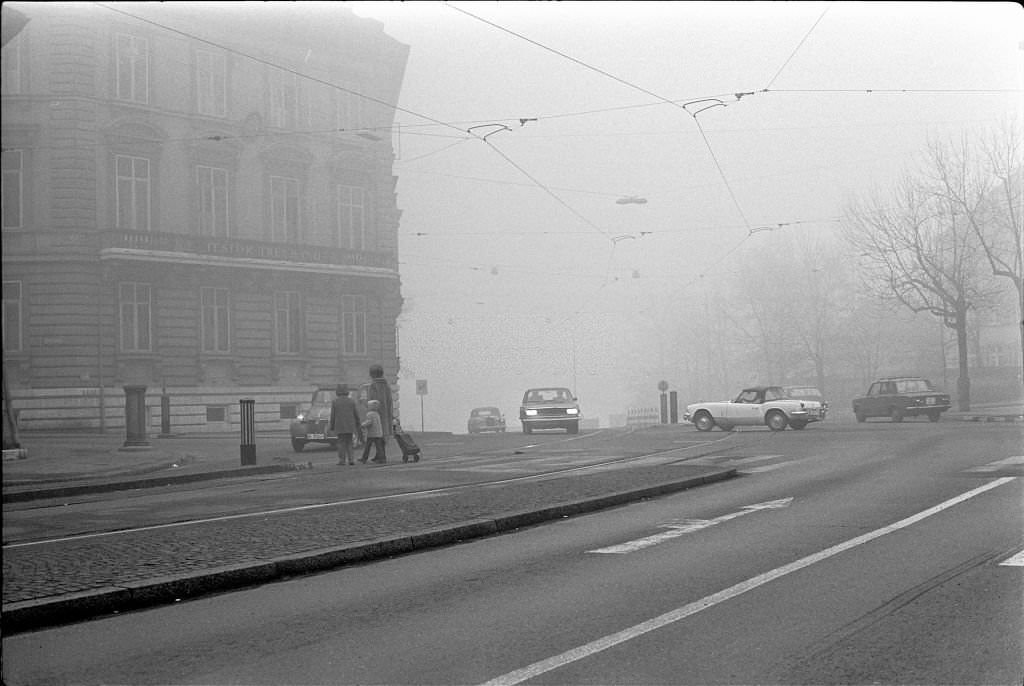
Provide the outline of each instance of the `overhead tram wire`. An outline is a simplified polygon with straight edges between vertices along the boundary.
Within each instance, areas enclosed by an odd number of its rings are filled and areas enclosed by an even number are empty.
[[[768,84],[764,90],[767,91],[777,79],[806,41],[807,39],[821,21],[830,8],[827,4],[818,18],[806,33],[788,57],[770,80]]]
[[[682,109],[692,116],[697,125],[703,140],[714,161],[719,174],[729,193],[738,212],[749,230],[749,225],[732,188],[712,149],[708,138],[693,113],[686,109],[688,103],[681,104],[677,101],[665,97],[560,51],[545,45],[500,25],[478,16],[461,8],[446,4],[445,6],[492,27],[561,57],[587,69],[602,75],[630,88],[637,90],[658,99],[662,102]],[[734,93],[737,100],[746,95],[752,95],[754,92]]]

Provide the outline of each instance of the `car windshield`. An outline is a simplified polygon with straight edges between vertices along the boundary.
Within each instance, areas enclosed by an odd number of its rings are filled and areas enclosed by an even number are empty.
[[[330,405],[336,397],[335,391],[321,389],[315,392],[312,401],[312,405],[316,406],[319,405]]]
[[[568,402],[572,401],[572,393],[566,389],[558,388],[550,388],[548,389],[533,389],[527,392],[523,400],[528,403],[543,402]]]
[[[741,392],[734,402],[739,403],[756,403],[760,402],[760,391],[753,389],[749,389]]]
[[[933,391],[935,389],[927,379],[906,379],[904,380],[899,380],[895,382],[897,393],[908,393]]]
[[[473,410],[472,415],[475,416],[496,416],[499,412],[494,408],[480,408]]]

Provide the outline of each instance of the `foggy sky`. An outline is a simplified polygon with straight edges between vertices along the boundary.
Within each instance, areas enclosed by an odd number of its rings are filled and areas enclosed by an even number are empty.
[[[478,19],[440,3],[350,3],[356,14],[384,21],[385,32],[411,47],[400,107],[454,125],[446,129],[401,111],[398,201],[401,209],[400,254],[405,310],[399,322],[406,425],[420,426],[419,399],[412,395],[414,378],[429,381],[423,404],[426,429],[463,431],[472,406],[496,404],[514,419],[522,391],[532,385],[576,385],[585,414],[602,418],[639,402],[623,391],[629,377],[652,371],[672,383],[672,342],[658,341],[657,331],[702,279],[727,278],[737,268],[735,246],[757,250],[750,228],[786,224],[833,233],[850,195],[890,183],[920,155],[928,138],[996,125],[1021,111],[1023,14],[1010,3],[452,3]],[[701,106],[682,103],[716,97],[724,104],[691,116]],[[649,203],[621,205],[615,199],[635,194]],[[509,126],[475,129],[476,137],[461,131],[488,123]],[[644,404],[655,406],[658,392],[653,388]]]

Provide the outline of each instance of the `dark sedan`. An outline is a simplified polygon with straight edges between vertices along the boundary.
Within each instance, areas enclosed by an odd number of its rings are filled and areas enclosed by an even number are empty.
[[[950,395],[936,389],[929,380],[919,377],[890,377],[876,380],[870,387],[866,395],[853,399],[853,410],[858,422],[865,422],[868,417],[888,417],[894,422],[902,422],[904,418],[925,415],[932,422],[938,422],[943,412],[950,409]]]

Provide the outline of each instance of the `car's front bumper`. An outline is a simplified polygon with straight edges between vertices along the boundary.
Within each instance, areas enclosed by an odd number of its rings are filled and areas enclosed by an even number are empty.
[[[323,442],[334,442],[337,438],[336,434],[327,430],[327,422],[311,422],[293,423],[290,427],[290,432],[292,440],[300,440],[310,442],[322,441]]]

